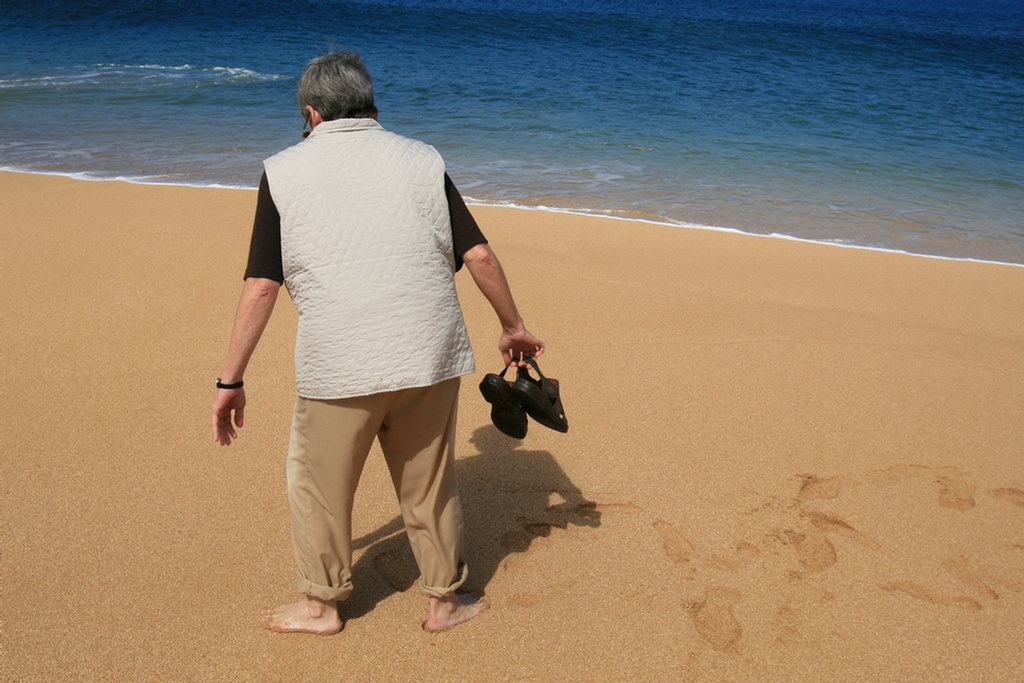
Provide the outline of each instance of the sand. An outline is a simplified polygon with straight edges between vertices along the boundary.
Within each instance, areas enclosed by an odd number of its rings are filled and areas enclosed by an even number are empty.
[[[522,442],[496,432],[476,385],[485,372],[499,369],[496,321],[466,272],[457,276],[479,370],[463,382],[458,437],[459,476],[466,510],[471,589],[489,596],[491,611],[445,635],[421,631],[427,601],[412,587],[416,572],[380,455],[372,455],[357,497],[355,595],[343,606],[344,632],[332,637],[272,634],[256,627],[258,610],[295,598],[283,463],[293,394],[294,308],[283,296],[246,375],[249,407],[239,442],[225,449],[211,441],[209,408],[239,293],[255,196],[253,191],[145,186],[0,172],[2,231],[2,674],[10,681],[522,680],[527,681],[1009,681],[1024,677],[1024,269],[547,212],[483,206],[472,209],[503,262],[529,327],[549,344],[540,367],[560,382],[571,431],[564,435],[534,424]]]

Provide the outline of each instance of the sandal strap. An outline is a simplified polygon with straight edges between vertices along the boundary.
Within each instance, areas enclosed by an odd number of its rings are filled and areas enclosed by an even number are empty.
[[[542,373],[537,362],[534,357],[530,356],[524,356],[523,360],[533,367],[533,368],[537,373],[541,380],[546,379]]]

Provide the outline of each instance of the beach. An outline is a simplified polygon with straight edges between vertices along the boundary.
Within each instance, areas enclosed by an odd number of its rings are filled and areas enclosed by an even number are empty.
[[[385,466],[377,450],[371,453],[356,500],[354,594],[341,608],[345,629],[336,636],[277,635],[256,626],[260,609],[295,599],[284,464],[294,393],[292,358],[296,314],[283,296],[245,376],[248,404],[239,442],[225,449],[212,441],[208,414],[242,284],[256,191],[148,185],[2,172],[0,178],[3,252],[0,350],[3,354],[2,679],[16,681],[508,680],[513,681],[1011,681],[1024,679],[1020,649],[1024,604],[1024,268],[557,212],[490,206],[471,207],[507,273],[527,326],[548,344],[540,368],[560,381],[570,429],[565,435],[533,423],[521,442],[494,429],[477,383],[500,366],[495,317],[465,271],[456,276],[478,369],[462,381],[456,453],[467,526],[468,590],[489,597],[491,610],[448,633],[428,634],[419,627],[427,611]]]

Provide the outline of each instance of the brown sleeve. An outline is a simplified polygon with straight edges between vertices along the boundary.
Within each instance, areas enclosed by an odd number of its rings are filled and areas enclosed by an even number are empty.
[[[464,200],[446,172],[444,179],[446,196],[448,201],[453,237],[453,248],[455,256],[456,270],[460,270],[463,264],[462,255],[472,247],[487,242],[478,225],[466,206]]]
[[[272,279],[280,283],[284,282],[282,257],[280,216],[272,198],[265,172],[261,178],[257,198],[257,203],[246,271],[244,275],[245,280],[251,277]]]

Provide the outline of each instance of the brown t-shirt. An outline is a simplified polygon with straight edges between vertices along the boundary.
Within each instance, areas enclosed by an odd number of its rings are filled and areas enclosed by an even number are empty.
[[[260,181],[247,267],[244,276],[245,280],[251,277],[272,279],[280,283],[284,282],[281,242],[280,216],[270,192],[265,172]],[[463,267],[462,255],[473,246],[487,242],[450,177],[445,173],[444,182],[451,220],[456,271]]]

